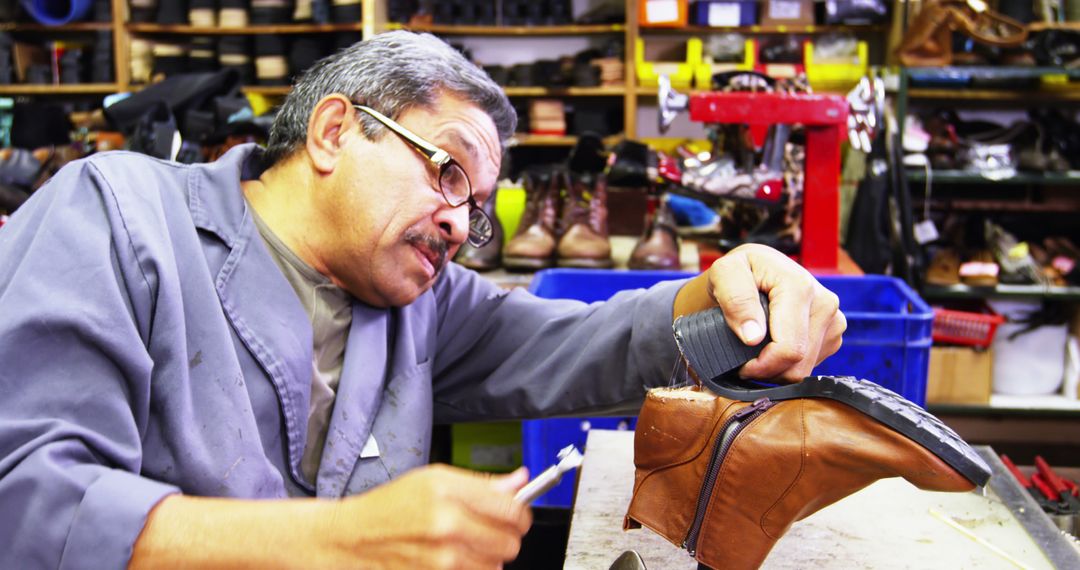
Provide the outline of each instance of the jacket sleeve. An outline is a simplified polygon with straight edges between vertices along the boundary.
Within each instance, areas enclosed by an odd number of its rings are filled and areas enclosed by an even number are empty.
[[[667,384],[678,354],[671,331],[673,297],[685,281],[663,282],[649,289],[620,292],[606,302],[587,304],[577,301],[540,299],[521,289],[504,291],[474,273],[452,264],[435,290],[439,318],[434,369],[435,420],[441,422],[552,416],[636,413],[649,387]]]
[[[25,204],[0,231],[0,514],[0,568],[124,568],[149,511],[162,497],[179,489],[138,476],[141,462],[141,434],[146,427],[152,361],[145,347],[152,325],[150,287],[141,271],[108,183],[91,162],[81,160],[64,168]]]

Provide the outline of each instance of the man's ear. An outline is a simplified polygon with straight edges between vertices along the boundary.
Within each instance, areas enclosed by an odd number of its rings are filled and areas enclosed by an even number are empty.
[[[333,171],[347,138],[347,127],[355,115],[355,111],[350,100],[340,94],[331,94],[317,102],[309,118],[306,142],[306,149],[315,168],[321,173],[327,174]]]

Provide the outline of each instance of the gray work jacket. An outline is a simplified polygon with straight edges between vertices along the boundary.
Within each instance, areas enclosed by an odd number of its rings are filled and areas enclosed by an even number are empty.
[[[665,383],[677,354],[669,329],[676,282],[620,295],[608,303],[540,300],[521,290],[508,293],[452,263],[432,288],[407,307],[386,310],[355,303],[342,375],[316,482],[305,482],[298,467],[306,439],[312,356],[311,326],[305,311],[260,239],[239,186],[241,180],[257,177],[257,147],[245,144],[207,165],[180,165],[122,152],[99,154],[65,167],[0,230],[0,568],[124,568],[150,508],[169,493],[267,499],[308,494],[332,498],[362,492],[427,462],[432,423],[635,409],[648,386]]]

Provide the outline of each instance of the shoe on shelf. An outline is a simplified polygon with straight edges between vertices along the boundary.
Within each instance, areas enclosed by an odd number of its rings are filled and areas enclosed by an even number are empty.
[[[468,268],[481,272],[495,270],[501,266],[502,249],[504,242],[504,230],[496,214],[495,208],[497,196],[496,190],[482,207],[492,221],[493,229],[493,237],[487,244],[478,248],[466,243],[462,245],[455,257],[454,261]]]
[[[966,285],[974,287],[995,287],[999,281],[1000,266],[996,263],[993,253],[988,250],[979,250],[967,261],[960,264],[959,271],[961,282]]]
[[[635,246],[628,262],[628,268],[638,270],[677,270],[681,268],[679,239],[674,216],[668,205],[667,196],[660,197],[650,197],[648,220],[644,234]]]
[[[556,177],[563,189],[562,214],[560,227],[561,233],[556,249],[557,265],[561,267],[590,268],[610,268],[615,265],[611,257],[611,247],[608,237],[606,191],[606,182],[602,175],[592,174],[579,175],[564,171]]]
[[[534,271],[553,266],[556,243],[556,229],[558,206],[558,177],[552,168],[537,168],[524,172],[523,184],[526,195],[526,206],[514,236],[507,242],[503,251],[503,265],[507,270]]]
[[[954,250],[950,248],[942,248],[934,254],[927,269],[926,282],[928,284],[939,286],[948,286],[957,285],[961,282],[959,270],[961,265],[959,254]]]

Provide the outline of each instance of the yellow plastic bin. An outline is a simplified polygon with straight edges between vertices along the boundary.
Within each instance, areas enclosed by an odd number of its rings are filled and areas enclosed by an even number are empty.
[[[831,92],[846,92],[855,86],[861,78],[867,74],[868,64],[868,47],[866,42],[860,40],[857,44],[857,54],[853,61],[837,61],[815,62],[813,42],[805,42],[804,47],[804,60],[807,78],[812,89],[816,91]]]
[[[636,39],[635,49],[636,71],[639,85],[646,87],[657,87],[659,75],[667,75],[671,81],[673,87],[681,89],[690,89],[694,76],[695,70],[700,66],[702,58],[702,42],[700,38],[692,37],[687,40],[685,62],[659,62],[645,61],[645,45],[641,38]]]
[[[753,71],[755,66],[757,49],[755,39],[746,39],[744,43],[744,58],[741,63],[729,62],[714,63],[711,55],[703,54],[701,63],[695,68],[695,85],[697,90],[712,90],[711,80],[713,75],[717,73],[733,71]]]

